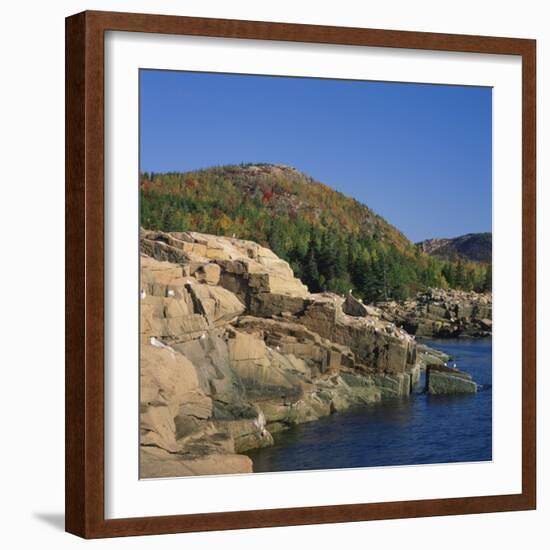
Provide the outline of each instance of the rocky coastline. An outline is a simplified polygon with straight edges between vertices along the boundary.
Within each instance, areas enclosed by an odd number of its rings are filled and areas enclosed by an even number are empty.
[[[472,291],[432,289],[418,293],[414,298],[400,303],[393,301],[376,304],[382,311],[385,318],[403,327],[408,333],[421,337],[490,337],[492,332],[492,297],[490,293],[477,293]]]
[[[420,369],[446,363],[446,357],[416,341],[416,336],[490,335],[490,296],[433,289],[401,305],[393,302],[370,306],[357,301],[351,294],[345,297],[330,293],[311,294],[286,263],[270,250],[250,241],[195,233],[169,233],[141,230],[141,399],[140,474],[142,478],[252,472],[253,464],[243,451],[273,444],[272,434],[298,423],[308,422],[350,407],[391,398],[406,398],[420,379]],[[442,369],[443,376],[461,377],[458,370],[448,374]]]

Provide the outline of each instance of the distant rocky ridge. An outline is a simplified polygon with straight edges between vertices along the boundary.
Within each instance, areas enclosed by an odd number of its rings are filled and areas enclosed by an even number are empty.
[[[488,232],[486,233],[471,233],[454,238],[440,239],[430,239],[422,241],[416,244],[422,251],[430,255],[446,259],[450,259],[454,257],[460,257],[465,260],[479,262],[490,262],[492,258],[492,234]]]
[[[190,232],[172,233],[141,230],[141,477],[164,477],[252,471],[253,466],[245,450],[273,444],[272,433],[295,424],[314,420],[354,405],[375,402],[382,399],[408,396],[420,377],[420,369],[428,364],[443,362],[441,356],[416,343],[415,338],[396,325],[401,319],[390,303],[381,308],[365,305],[351,295],[344,297],[330,293],[312,294],[294,275],[288,264],[270,250],[250,241]]]

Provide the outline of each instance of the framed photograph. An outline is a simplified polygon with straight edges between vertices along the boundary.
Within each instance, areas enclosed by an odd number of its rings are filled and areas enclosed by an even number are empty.
[[[66,530],[90,538],[523,510],[536,508],[535,341],[535,44],[534,40],[104,12],[84,12],[66,19]]]

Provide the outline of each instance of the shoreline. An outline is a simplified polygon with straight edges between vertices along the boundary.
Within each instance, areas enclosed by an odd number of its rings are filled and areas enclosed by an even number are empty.
[[[453,408],[464,399],[470,399],[472,395],[433,396],[426,394],[424,388],[425,381],[422,379],[409,399],[397,400],[388,400],[375,404],[355,406],[337,413],[329,418],[320,419],[316,428],[314,424],[308,425],[299,425],[292,427],[290,431],[275,435],[275,442],[273,447],[248,451],[246,455],[252,460],[254,473],[284,472],[357,468],[382,467],[437,464],[466,461],[461,457],[455,459],[449,456],[443,459],[419,459],[415,462],[392,457],[386,463],[383,458],[376,459],[376,451],[362,464],[342,465],[319,465],[307,466],[293,462],[284,455],[304,455],[308,457],[312,454],[304,448],[311,444],[312,434],[328,432],[327,437],[334,438],[331,443],[337,447],[341,446],[340,438],[345,440],[351,424],[367,421],[366,437],[374,427],[387,422],[392,415],[397,415],[399,425],[403,422],[402,413],[409,419],[412,424],[415,417],[414,411],[419,401],[426,401],[426,408],[435,405],[440,412],[447,405]],[[482,342],[490,344],[490,339],[464,338],[446,339],[451,345],[471,345],[477,348],[477,343]],[[353,454],[358,452],[362,445],[361,440],[349,445],[348,451]],[[467,458],[471,462],[492,460],[487,451],[488,455],[483,457]],[[482,392],[487,391],[487,384],[482,384]],[[319,462],[330,460],[317,457]],[[281,462],[288,464],[283,467],[279,466]],[[411,409],[411,413],[402,412]],[[300,452],[301,445],[305,450]],[[266,469],[267,462],[271,465]],[[422,446],[422,440],[417,443]],[[383,451],[388,455],[388,449]],[[403,426],[403,430],[409,429]],[[303,437],[306,441],[302,442]]]
[[[350,294],[345,297],[330,293],[311,294],[286,263],[270,251],[250,241],[192,233],[142,232],[141,244],[141,321],[141,477],[163,477],[252,471],[252,462],[243,452],[273,444],[273,434],[298,424],[311,422],[357,405],[409,397],[420,377],[420,368],[445,364],[445,355],[426,347],[402,327],[390,304],[387,308],[364,305]],[[453,312],[461,313],[460,326],[477,324],[479,308],[465,309],[464,294],[453,291],[444,307],[427,301],[427,292],[420,296],[411,311],[418,312],[425,308],[432,317],[436,314],[454,322]],[[457,371],[443,374],[444,387],[457,378]],[[429,291],[439,301],[440,291]]]

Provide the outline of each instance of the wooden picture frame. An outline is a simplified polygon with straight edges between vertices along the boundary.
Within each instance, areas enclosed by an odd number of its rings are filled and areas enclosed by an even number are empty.
[[[535,509],[536,503],[536,308],[535,92],[536,45],[535,40],[276,23],[89,11],[66,19],[66,530],[81,537],[92,538],[372,520]],[[104,36],[106,31],[118,31],[381,47],[517,55],[522,59],[523,250],[522,421],[522,493],[490,496],[327,506],[117,519],[104,518],[104,251]]]

